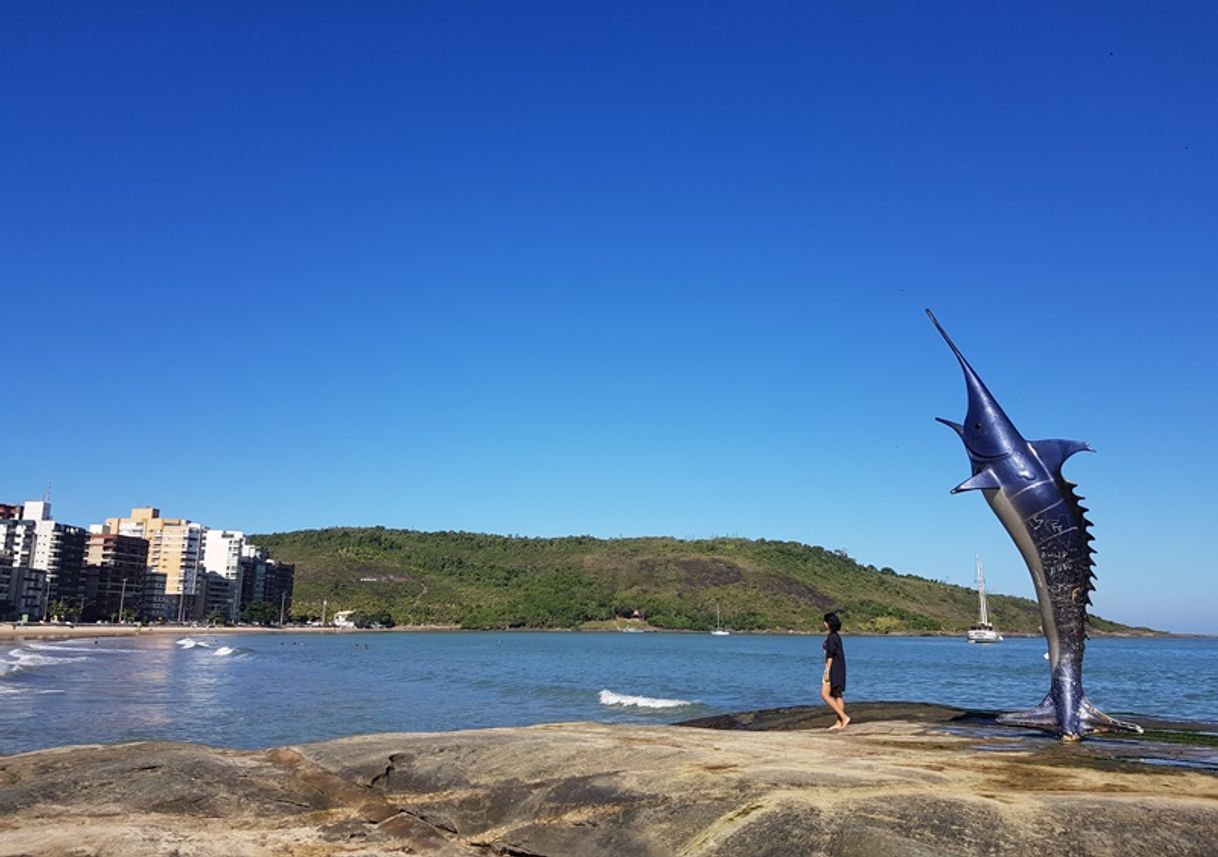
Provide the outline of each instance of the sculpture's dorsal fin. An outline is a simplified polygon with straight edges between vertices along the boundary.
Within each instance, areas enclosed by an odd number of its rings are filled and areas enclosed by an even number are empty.
[[[962,483],[952,490],[953,494],[968,490],[991,489],[997,489],[1001,487],[1000,482],[992,471],[988,469],[984,469]]]
[[[1076,453],[1084,451],[1094,451],[1087,443],[1078,441],[1057,439],[1032,441],[1030,444],[1037,456],[1048,471],[1055,476],[1059,476],[1063,464],[1068,458]]]

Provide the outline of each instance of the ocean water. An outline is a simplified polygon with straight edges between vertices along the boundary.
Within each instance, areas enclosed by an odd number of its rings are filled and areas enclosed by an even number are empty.
[[[687,634],[464,632],[344,634],[192,634],[54,641],[11,641],[0,647],[0,754],[71,744],[150,740],[190,741],[235,748],[256,748],[384,731],[436,731],[568,721],[664,723],[721,713],[817,703],[823,658],[821,637]],[[954,638],[858,637],[844,635],[848,672],[847,701],[921,701],[984,709],[1023,710],[1040,702],[1049,685],[1042,639],[1010,639],[998,645],[972,645]],[[1218,723],[1218,639],[1113,639],[1089,641],[1083,679],[1091,700],[1106,712]]]

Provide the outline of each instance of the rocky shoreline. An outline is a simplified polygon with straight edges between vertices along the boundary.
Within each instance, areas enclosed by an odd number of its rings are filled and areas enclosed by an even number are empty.
[[[806,708],[744,713],[681,726],[638,726],[580,723],[431,734],[381,734],[255,752],[166,743],[78,746],[0,757],[0,855],[105,857],[176,854],[180,857],[367,857],[408,854],[537,857],[742,857],[1008,855],[1213,855],[1218,818],[1218,736],[1203,727],[1161,723],[1140,740],[1096,740],[1070,745],[995,725],[987,713],[913,704],[879,703],[851,707],[856,720],[845,732],[828,732],[826,709]]]

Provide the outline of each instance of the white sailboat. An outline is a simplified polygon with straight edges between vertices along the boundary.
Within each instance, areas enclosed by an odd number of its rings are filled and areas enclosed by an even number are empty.
[[[718,604],[716,606],[716,626],[710,633],[716,636],[725,636],[730,635],[730,631],[722,627],[720,617],[720,612]]]
[[[1003,637],[994,628],[989,619],[984,578],[983,566],[979,554],[976,558],[976,575],[979,598],[979,622],[968,630],[967,635],[968,643],[994,643],[1003,641]]]

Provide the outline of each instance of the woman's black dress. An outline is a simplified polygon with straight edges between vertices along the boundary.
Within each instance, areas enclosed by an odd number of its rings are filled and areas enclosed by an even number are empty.
[[[826,637],[823,646],[825,653],[826,661],[832,658],[829,677],[830,695],[837,697],[842,696],[846,686],[846,666],[841,638],[839,634],[831,631]]]

